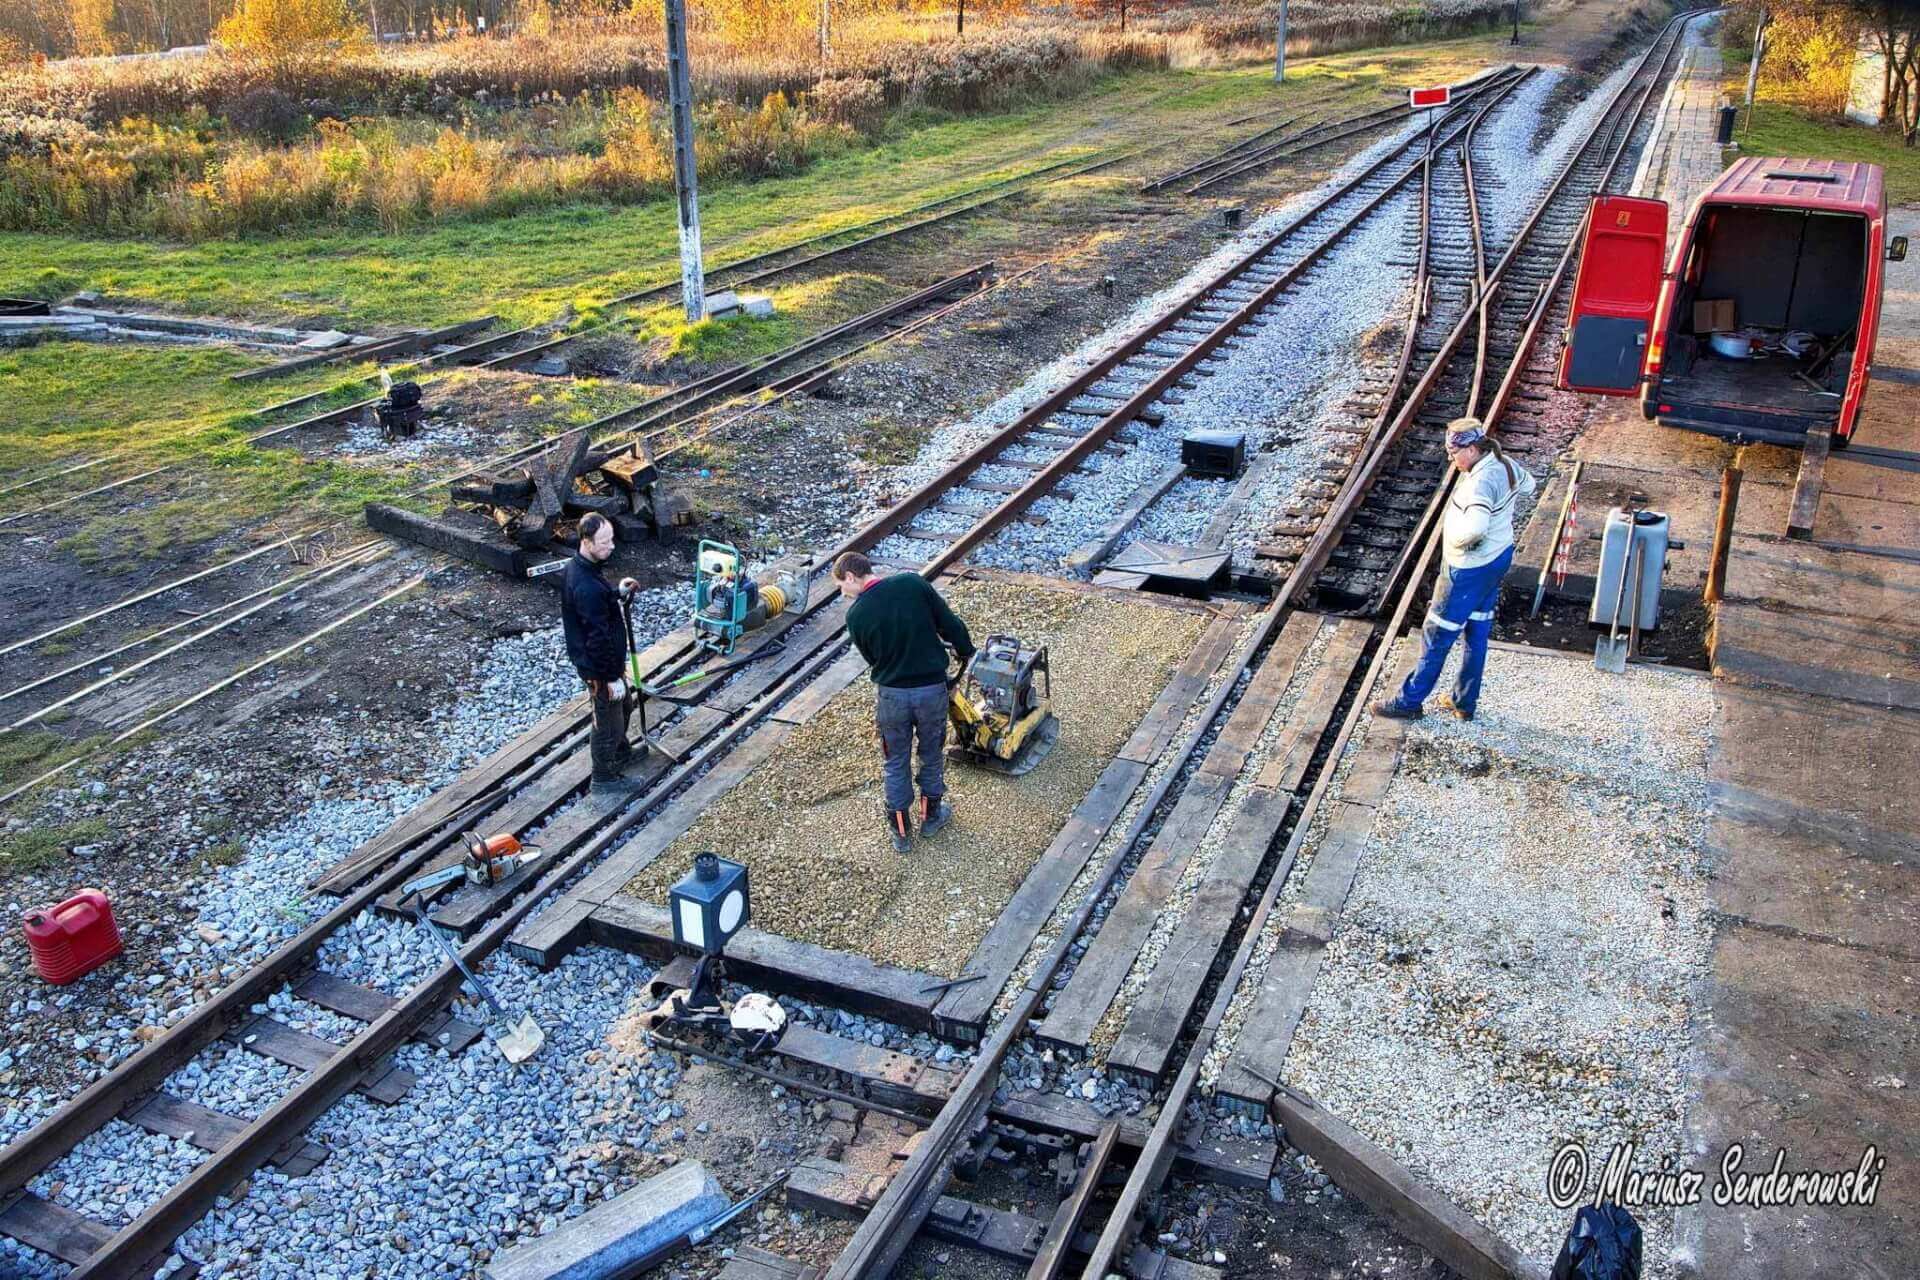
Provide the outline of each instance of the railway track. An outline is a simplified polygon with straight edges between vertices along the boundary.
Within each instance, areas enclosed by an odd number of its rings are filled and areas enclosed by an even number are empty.
[[[1685,27],[1697,14],[1678,17],[1663,31],[1609,107],[1606,121],[1555,180],[1500,264],[1487,272],[1477,225],[1464,278],[1480,285],[1419,378],[1387,416],[1361,464],[1322,517],[1321,534],[1295,562],[1280,595],[1238,657],[1238,671],[1257,669],[1299,604],[1328,593],[1371,622],[1369,639],[1346,689],[1326,710],[1312,760],[1300,779],[1301,808],[1270,824],[1263,863],[1233,911],[1168,1057],[1153,1130],[1132,1155],[1105,1127],[1093,1143],[1029,1274],[1102,1280],[1121,1266],[1172,1166],[1203,1064],[1332,778],[1333,770],[1392,660],[1391,644],[1422,594],[1438,545],[1437,513],[1445,478],[1424,448],[1405,439],[1414,426],[1430,427],[1484,395],[1483,410],[1497,428],[1533,358],[1532,348],[1570,267],[1583,208],[1591,196],[1619,178],[1622,158],[1644,125],[1655,88],[1669,73]],[[826,1274],[827,1280],[858,1280],[890,1274],[948,1185],[957,1158],[987,1110],[1007,1054],[1037,1017],[1095,907],[1168,790],[1155,790],[1104,868],[1102,877],[1057,937],[945,1106]],[[1372,509],[1417,517],[1402,524],[1392,555],[1367,558],[1369,590],[1358,601],[1342,566],[1328,561],[1375,493],[1415,497],[1413,504],[1372,503]],[[1489,285],[1528,276],[1509,268],[1537,262],[1537,295],[1518,308],[1521,324],[1504,321]],[[1162,782],[1167,789],[1231,701],[1237,682],[1229,678],[1201,716]],[[1125,1173],[1124,1183],[1111,1202],[1099,1190]],[[1472,209],[1471,159],[1461,187]],[[1440,259],[1460,256],[1456,245],[1431,259],[1444,272]],[[1085,1251],[1070,1251],[1066,1242],[1078,1236]]]
[[[844,643],[837,600],[818,601],[786,631],[783,655],[715,682],[686,707],[656,706],[656,732],[675,747],[679,761],[650,756],[639,792],[616,799],[581,797],[584,709],[571,703],[364,848],[333,909],[0,1153],[0,1231],[73,1264],[75,1277],[132,1275],[163,1257],[175,1239],[261,1163],[315,1158],[301,1135],[348,1091],[400,1102],[406,1085],[382,1060],[409,1037],[446,1046],[479,1033],[446,1013],[461,978],[444,964],[399,997],[354,988],[318,965],[326,941],[419,870],[449,858],[459,831],[472,823],[520,830],[543,822],[544,865],[464,903],[462,959],[478,966],[552,893],[591,867],[708,769],[723,766],[749,729],[804,692],[838,658]],[[1390,151],[1088,370],[831,551],[870,550],[931,577],[952,568],[1103,448],[1125,445],[1125,429],[1258,316],[1347,235],[1416,181],[1422,190],[1421,287],[1462,310],[1426,373],[1411,390],[1404,384],[1420,347],[1411,326],[1380,433],[1345,486],[1344,507],[1360,508],[1485,306],[1479,241],[1437,236],[1432,209],[1473,211],[1467,166],[1448,162],[1495,99],[1448,112],[1434,132]],[[993,1093],[1007,1050],[1026,1029],[1100,894],[1085,899],[829,1274],[841,1278],[885,1275],[924,1222]],[[1285,859],[1268,871],[1224,981],[1213,983],[1206,1018],[1183,1030],[1178,1073],[1116,1203],[1100,1202],[1103,1170],[1124,1163],[1120,1144],[1104,1140],[1082,1183],[1070,1229],[1106,1213],[1084,1274],[1103,1277],[1137,1230],[1138,1212],[1171,1167],[1180,1121],[1200,1060],[1307,824],[1295,814]],[[191,1140],[206,1153],[198,1166],[118,1230],[31,1193],[29,1183],[114,1118]],[[164,1091],[168,1076],[220,1039],[287,1062],[305,1072],[284,1097],[251,1120],[200,1112]],[[274,994],[304,1000],[358,1021],[361,1031],[345,1045],[260,1024],[250,1007]],[[1235,659],[1240,671],[1257,669],[1323,567],[1310,548]],[[1316,794],[1385,655],[1377,629],[1365,677],[1327,715],[1347,710],[1340,736],[1317,752],[1307,780]],[[1177,765],[1164,773],[1102,877],[1113,884],[1127,851],[1185,776]],[[1206,749],[1210,727],[1240,695],[1240,681],[1224,680],[1178,751],[1183,761]],[[655,680],[688,671],[701,660],[683,634],[651,647],[645,661]],[[1512,68],[1487,77],[1489,95],[1511,91],[1524,74]],[[1636,121],[1670,54],[1652,72],[1635,102]],[[1492,359],[1525,357],[1521,334],[1510,349],[1491,343]],[[1067,1263],[1067,1247],[1053,1245],[1053,1275]],[[1416,592],[1401,592],[1396,627]]]

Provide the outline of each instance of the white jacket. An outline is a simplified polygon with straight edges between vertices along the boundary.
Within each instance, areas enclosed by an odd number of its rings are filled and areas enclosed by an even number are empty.
[[[1446,565],[1457,569],[1474,568],[1490,563],[1513,544],[1513,510],[1517,497],[1535,491],[1536,479],[1519,464],[1489,451],[1467,472],[1456,476],[1444,515],[1443,554]]]

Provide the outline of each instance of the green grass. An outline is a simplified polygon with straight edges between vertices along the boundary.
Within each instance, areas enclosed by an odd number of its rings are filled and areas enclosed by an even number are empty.
[[[324,322],[355,330],[436,325],[493,312],[511,326],[571,317],[571,329],[607,321],[609,298],[675,279],[678,253],[673,201],[630,206],[581,205],[387,235],[349,226],[315,234],[178,244],[100,237],[0,234],[0,292],[56,296],[84,287],[159,307],[206,315]],[[83,474],[94,484],[167,463],[188,464],[139,490],[132,514],[117,515],[126,492],[71,508],[60,531],[60,550],[107,572],[128,572],[247,527],[264,539],[324,516],[354,516],[365,500],[391,500],[428,477],[418,469],[359,466],[244,443],[266,425],[247,412],[265,403],[330,388],[319,409],[368,395],[364,369],[322,368],[267,382],[232,384],[226,375],[261,358],[215,349],[51,343],[0,352],[7,413],[0,415],[0,482],[27,478],[50,465],[129,448],[132,456]],[[1079,97],[1004,113],[956,119],[908,112],[875,145],[839,152],[793,178],[719,184],[702,191],[703,228],[709,266],[849,227],[1098,150],[1183,140],[1152,162],[1179,160],[1186,138],[1240,138],[1259,126],[1214,129],[1227,118],[1291,104],[1341,112],[1388,101],[1382,87],[1460,78],[1505,57],[1490,37],[1469,37],[1407,50],[1353,52],[1294,62],[1286,85],[1274,86],[1267,65],[1107,75]],[[756,358],[900,295],[911,258],[892,277],[847,273],[799,283],[768,282],[776,316],[686,326],[670,301],[615,318],[635,348],[715,366]],[[1106,173],[1049,185],[935,232],[945,262],[973,261],[1022,250],[1105,205],[1133,202],[1133,179]],[[577,424],[643,399],[647,389],[615,382],[531,392],[515,425],[545,431]],[[45,500],[31,489],[0,500],[0,514],[27,509]]]
[[[71,740],[59,734],[43,730],[23,730],[0,735],[0,790],[9,790],[69,760],[85,754],[105,740],[104,736],[91,739]]]
[[[1840,120],[1816,117],[1787,104],[1756,101],[1751,130],[1735,132],[1741,148],[1724,153],[1729,164],[1741,155],[1800,157],[1861,161],[1880,165],[1885,170],[1888,202],[1895,205],[1920,199],[1920,149],[1905,148],[1898,135]]]
[[[17,876],[51,869],[60,864],[74,847],[97,843],[107,838],[112,832],[105,821],[97,818],[83,820],[61,827],[29,827],[0,841],[0,883]]]

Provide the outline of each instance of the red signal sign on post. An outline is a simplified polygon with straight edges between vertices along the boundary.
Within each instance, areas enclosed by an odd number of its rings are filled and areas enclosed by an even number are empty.
[[[1430,88],[1415,88],[1410,90],[1410,109],[1415,110],[1446,106],[1450,104],[1451,90],[1450,85]]]

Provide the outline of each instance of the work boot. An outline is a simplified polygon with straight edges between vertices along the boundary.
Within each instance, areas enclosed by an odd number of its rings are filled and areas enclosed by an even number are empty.
[[[945,803],[943,797],[931,796],[922,796],[920,834],[922,838],[931,836],[948,824],[953,816],[953,808]]]
[[[610,775],[596,774],[592,776],[590,787],[591,793],[630,793],[640,786],[640,780],[624,773],[615,773]]]
[[[889,810],[887,816],[888,827],[894,850],[898,854],[905,855],[911,851],[912,837],[909,812],[905,810]]]
[[[1424,712],[1420,706],[1408,707],[1400,703],[1397,698],[1378,699],[1370,704],[1369,711],[1377,717],[1407,721],[1422,719]]]
[[[1471,709],[1464,709],[1458,705],[1451,694],[1442,694],[1439,699],[1439,705],[1444,709],[1450,712],[1461,721],[1473,721],[1475,712]]]

